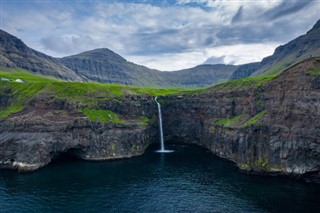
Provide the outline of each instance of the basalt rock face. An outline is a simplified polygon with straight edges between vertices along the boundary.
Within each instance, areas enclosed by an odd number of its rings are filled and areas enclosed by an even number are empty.
[[[311,74],[310,70],[320,69],[320,62],[315,60],[308,60],[287,70],[264,85],[256,88],[246,89],[215,88],[204,93],[189,95],[168,97],[162,100],[163,108],[164,131],[166,140],[171,140],[197,144],[207,148],[215,154],[233,161],[242,169],[251,172],[274,174],[299,175],[316,173],[312,175],[320,176],[320,76]]]
[[[91,160],[104,160],[111,159],[126,158],[142,154],[150,143],[154,142],[154,138],[157,138],[158,134],[156,127],[152,123],[146,124],[139,121],[139,116],[145,116],[151,118],[157,114],[157,109],[152,97],[147,97],[126,96],[119,100],[112,100],[104,102],[98,104],[100,109],[106,109],[111,110],[119,114],[126,122],[123,124],[92,122],[76,109],[80,106],[64,101],[54,101],[50,96],[42,95],[31,101],[26,109],[0,123],[0,164],[1,168],[17,169],[19,171],[32,171],[37,169],[46,165],[56,158],[63,154],[68,154],[80,159]]]
[[[217,155],[235,162],[242,170],[270,174],[302,175],[311,173],[316,176],[320,177],[320,59],[309,59],[284,71],[279,75],[262,83],[258,81],[248,85],[244,82],[231,82],[213,87],[202,92],[162,97],[158,99],[162,106],[165,140],[179,142],[197,144],[206,148]],[[0,164],[2,168],[17,169],[21,171],[31,171],[39,168],[47,164],[60,155],[66,153],[82,159],[93,160],[99,160],[129,157],[142,154],[148,145],[158,141],[157,107],[152,96],[146,95],[134,95],[130,93],[125,93],[120,97],[97,101],[96,109],[109,110],[118,114],[125,123],[120,124],[95,122],[91,121],[78,110],[83,108],[83,103],[76,104],[67,100],[55,99],[51,94],[41,94],[28,102],[28,106],[22,111],[0,121]],[[1,106],[6,106],[10,96],[5,93],[0,93]],[[148,117],[149,123],[141,122],[141,116]]]

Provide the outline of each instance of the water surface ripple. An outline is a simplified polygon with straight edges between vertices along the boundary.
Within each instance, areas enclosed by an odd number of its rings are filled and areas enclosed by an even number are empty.
[[[320,184],[303,182],[288,178],[278,177],[263,177],[239,173],[237,168],[230,162],[216,157],[199,147],[184,145],[171,145],[167,147],[176,152],[170,153],[154,153],[159,147],[152,147],[142,156],[130,159],[104,162],[68,161],[54,163],[36,172],[28,174],[18,174],[12,171],[0,170],[0,212],[128,212],[274,212],[320,212]]]

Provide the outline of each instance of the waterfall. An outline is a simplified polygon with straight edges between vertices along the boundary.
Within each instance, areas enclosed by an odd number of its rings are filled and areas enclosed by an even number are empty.
[[[157,101],[157,97],[155,97],[155,100],[157,104],[158,108],[159,125],[160,133],[160,140],[161,150],[159,151],[163,151],[165,150],[164,146],[163,131],[162,122],[161,107],[160,103]]]
[[[172,152],[172,150],[165,150],[164,140],[163,135],[162,118],[161,111],[161,106],[159,102],[157,101],[157,97],[155,97],[155,100],[157,104],[158,108],[159,125],[160,135],[160,141],[161,149],[156,152],[165,153]]]

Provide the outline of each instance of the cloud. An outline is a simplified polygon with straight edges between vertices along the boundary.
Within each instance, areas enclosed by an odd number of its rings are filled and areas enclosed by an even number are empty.
[[[90,36],[86,35],[81,35],[69,34],[71,35],[56,36],[52,36],[46,37],[41,39],[41,43],[42,43],[45,49],[49,49],[50,51],[59,52],[66,52],[71,53],[76,52],[80,52],[89,50],[91,46],[94,46],[94,41]]]
[[[108,48],[137,63],[163,70],[180,69],[199,64],[211,57],[218,58],[224,57],[224,63],[239,63],[255,61],[272,53],[272,49],[276,45],[285,43],[309,30],[319,17],[319,1],[245,1],[208,0],[188,0],[166,1],[149,0],[141,1],[118,0],[110,1],[31,1],[3,1],[2,22],[2,29],[19,37],[30,47],[54,56],[60,57],[102,47]]]
[[[265,16],[269,19],[276,19],[282,17],[289,16],[287,15],[293,14],[299,11],[304,9],[307,6],[311,4],[312,4],[313,1],[301,1],[297,0],[295,1],[285,1],[283,2],[279,5],[271,10],[269,10],[263,15]],[[319,10],[319,6],[318,4],[318,8]]]
[[[240,6],[237,12],[232,18],[232,23],[235,23],[241,20],[243,15],[243,6]]]
[[[226,56],[225,55],[218,57],[212,56],[207,59],[206,60],[203,64],[225,64],[224,60]]]
[[[155,67],[160,70],[165,71],[170,71],[183,69],[193,67],[198,65],[202,62],[208,60],[208,58],[216,59],[223,58],[223,64],[243,64],[251,62],[261,61],[263,57],[267,55],[271,55],[276,47],[280,45],[279,43],[267,43],[265,44],[243,44],[222,46],[210,48],[199,49],[187,52],[178,53],[174,53],[155,55],[151,55],[147,57],[143,56],[131,55],[126,58],[130,61],[133,61],[139,64],[143,64],[148,67]]]

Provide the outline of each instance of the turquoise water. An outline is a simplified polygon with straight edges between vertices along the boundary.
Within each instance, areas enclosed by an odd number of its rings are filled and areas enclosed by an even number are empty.
[[[142,156],[130,159],[105,162],[89,162],[72,160],[55,163],[34,173],[26,174],[20,174],[10,171],[0,170],[0,212],[284,212],[320,212],[320,184],[294,180],[289,178],[255,176],[239,173],[237,168],[230,162],[216,157],[199,147],[183,145],[172,145],[167,148],[176,152],[163,154],[154,152],[159,147],[152,147]]]

